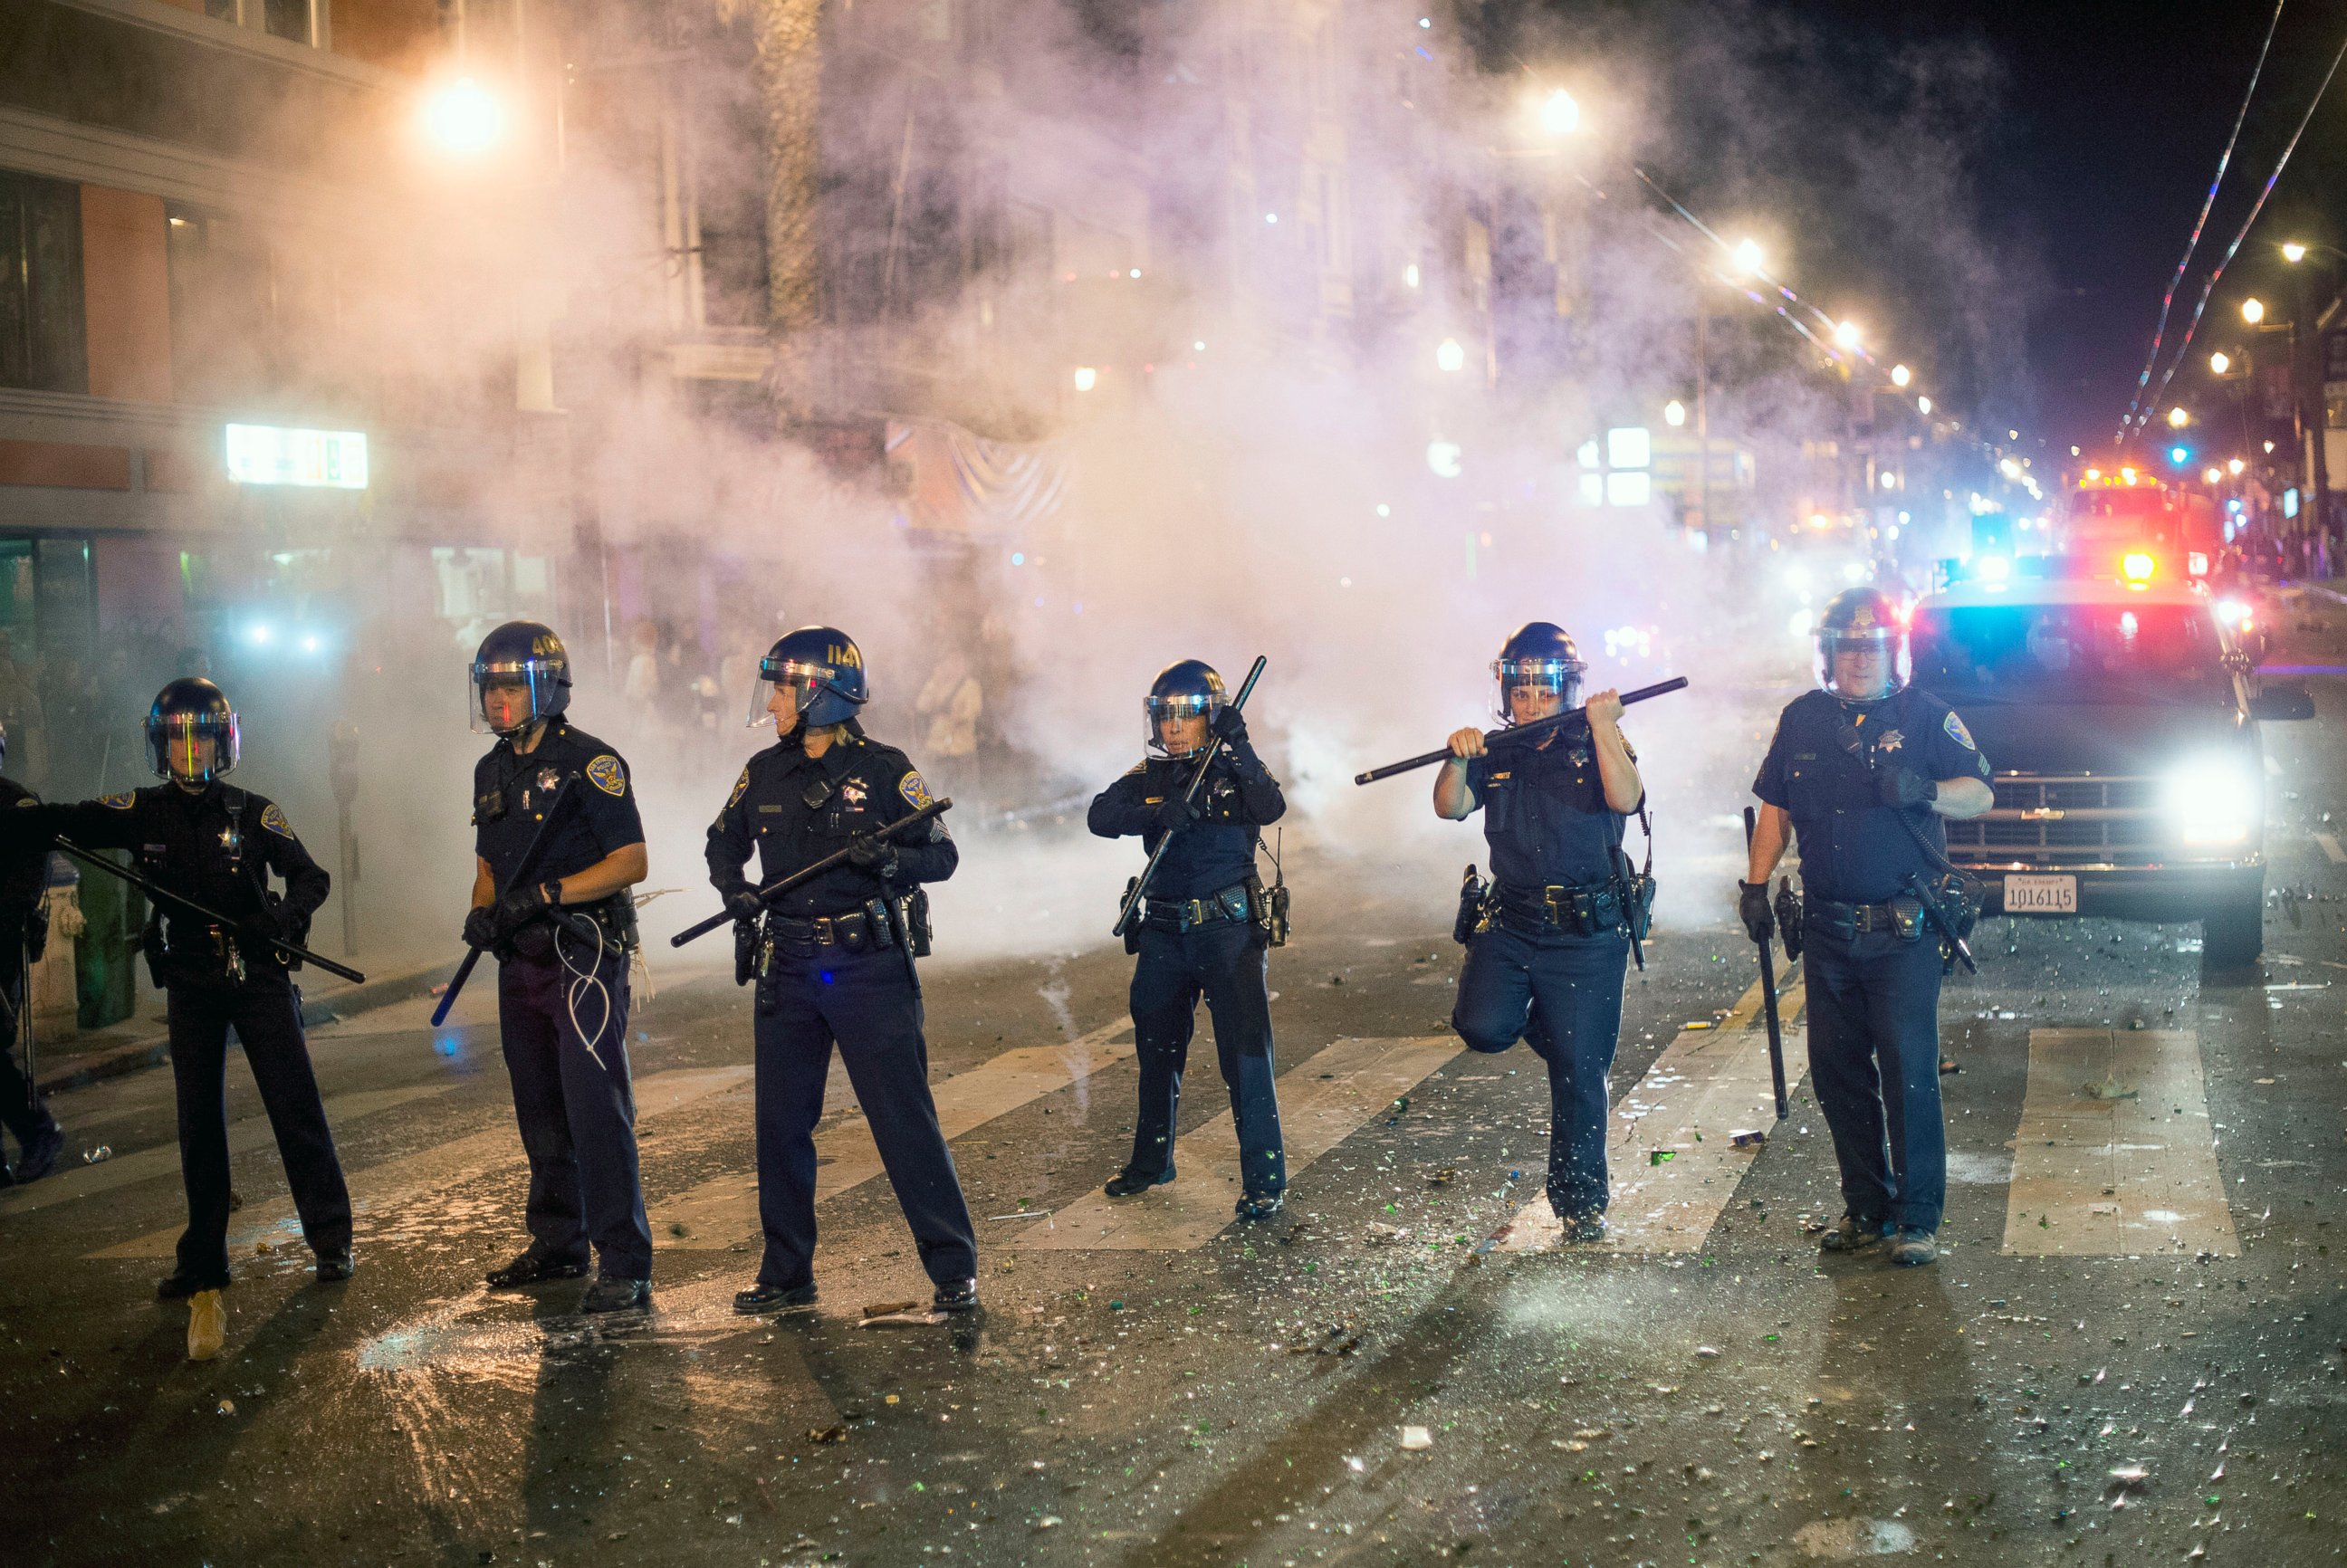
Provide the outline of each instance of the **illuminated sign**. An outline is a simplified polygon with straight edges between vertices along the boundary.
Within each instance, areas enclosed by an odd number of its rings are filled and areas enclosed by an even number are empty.
[[[225,428],[225,453],[228,474],[235,483],[360,489],[368,487],[367,438],[364,433],[288,428],[230,423]]]

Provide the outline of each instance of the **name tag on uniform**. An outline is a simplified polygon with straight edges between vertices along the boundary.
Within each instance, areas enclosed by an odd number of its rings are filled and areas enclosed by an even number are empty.
[[[783,808],[780,804],[759,804],[755,809],[762,814],[779,814]]]

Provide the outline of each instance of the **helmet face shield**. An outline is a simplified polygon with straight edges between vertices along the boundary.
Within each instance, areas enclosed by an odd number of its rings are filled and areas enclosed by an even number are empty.
[[[1185,754],[1193,747],[1185,745],[1178,751],[1167,743],[1163,728],[1168,720],[1203,719],[1209,723],[1225,704],[1220,697],[1208,693],[1179,693],[1162,695],[1153,693],[1144,699],[1145,740],[1150,746],[1164,755]]]
[[[153,714],[147,720],[146,732],[152,767],[158,776],[190,784],[207,783],[232,770],[241,756],[240,725],[233,712]]]
[[[815,705],[819,694],[838,673],[833,668],[799,660],[774,658],[771,654],[761,661],[758,680],[753,684],[746,726],[754,728],[776,724],[776,717],[771,707],[774,687],[788,687],[794,694],[795,712],[804,719]]]
[[[1514,711],[1512,693],[1521,689],[1557,695],[1556,712],[1571,708],[1578,702],[1585,664],[1576,659],[1542,656],[1521,658],[1503,657],[1493,661],[1491,668],[1496,679],[1495,713],[1504,724],[1512,725],[1520,722]]]
[[[562,710],[561,693],[569,684],[548,660],[529,658],[517,660],[475,661],[468,672],[468,725],[473,732],[514,734]]]
[[[1836,696],[1853,701],[1875,701],[1903,689],[1911,671],[1908,637],[1903,627],[1878,625],[1861,629],[1820,628],[1817,634],[1816,675],[1822,688]]]

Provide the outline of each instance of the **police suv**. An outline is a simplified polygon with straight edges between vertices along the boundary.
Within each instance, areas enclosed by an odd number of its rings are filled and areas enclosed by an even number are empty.
[[[2248,963],[2261,950],[2265,777],[2259,722],[2312,717],[2312,701],[2303,687],[2259,682],[2249,655],[2202,587],[2167,580],[2150,555],[2132,554],[2118,577],[1973,581],[1925,596],[1910,622],[1912,682],[1953,706],[1993,766],[1994,807],[1979,817],[1946,823],[1950,859],[1983,883],[1985,914],[2203,922],[2205,963],[2217,968]]]

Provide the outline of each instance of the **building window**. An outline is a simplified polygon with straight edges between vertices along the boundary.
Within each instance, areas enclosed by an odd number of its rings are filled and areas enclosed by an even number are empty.
[[[261,20],[265,30],[272,36],[305,46],[312,42],[310,0],[262,0]]]
[[[0,385],[55,392],[86,392],[87,388],[78,186],[26,175],[0,171]]]

